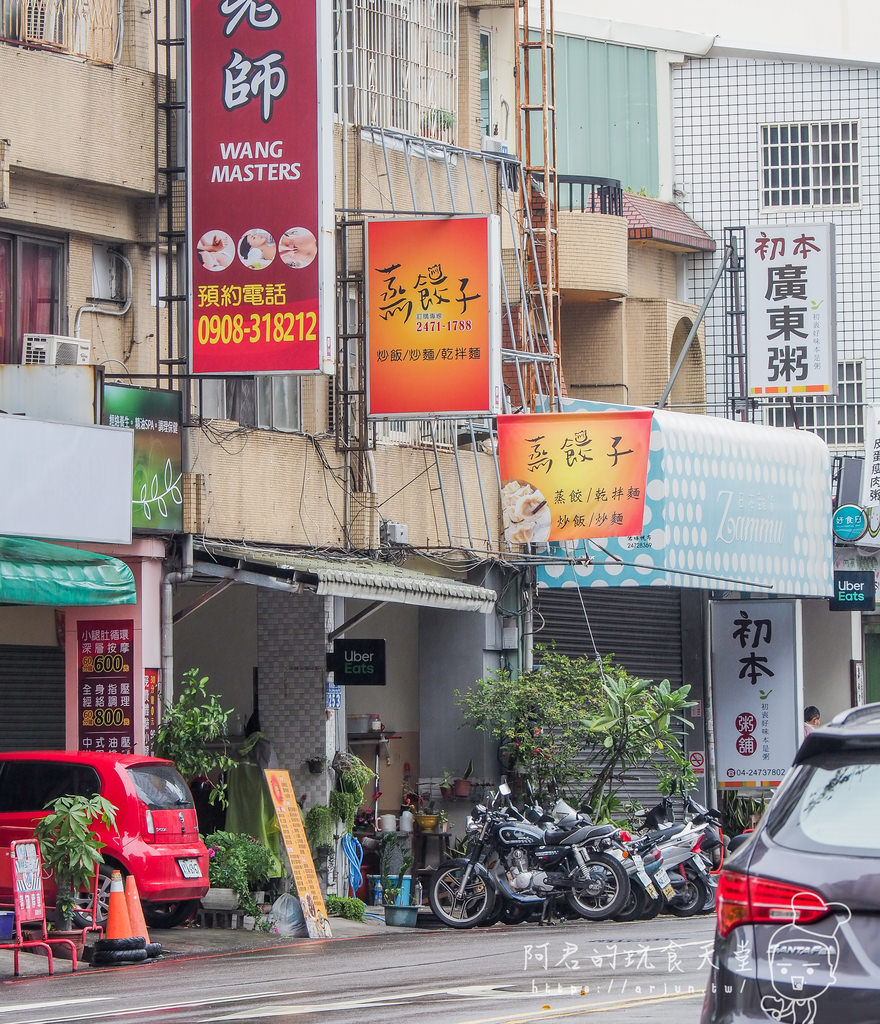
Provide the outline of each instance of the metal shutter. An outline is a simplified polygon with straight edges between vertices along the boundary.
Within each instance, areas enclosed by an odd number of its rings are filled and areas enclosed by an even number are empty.
[[[633,588],[582,588],[583,607],[576,588],[537,589],[535,605],[535,642],[548,644],[553,640],[558,651],[571,657],[594,656],[592,636],[600,655],[613,654],[615,660],[635,675],[656,680],[667,678],[674,687],[683,683],[681,590],[668,588]]]
[[[57,647],[0,645],[0,750],[65,749],[65,662],[64,651]]]
[[[590,633],[601,656],[612,652],[615,660],[635,675],[656,680],[668,679],[674,687],[683,684],[681,591],[677,589],[652,588],[594,588],[581,590],[583,605],[576,589],[538,589],[535,604],[535,642],[548,644],[553,640],[558,651],[571,657],[595,655]],[[633,800],[647,809],[660,800],[656,787],[657,774],[651,767],[628,771],[614,781],[621,801]],[[588,630],[584,615],[584,607],[587,614]]]

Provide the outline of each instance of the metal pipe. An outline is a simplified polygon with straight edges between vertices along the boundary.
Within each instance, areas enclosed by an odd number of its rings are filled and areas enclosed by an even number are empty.
[[[657,405],[657,409],[662,409],[665,405],[676,379],[707,310],[708,305],[712,298],[723,273],[733,253],[733,248],[728,245],[725,249],[723,258],[699,312],[683,345],[662,396]]]

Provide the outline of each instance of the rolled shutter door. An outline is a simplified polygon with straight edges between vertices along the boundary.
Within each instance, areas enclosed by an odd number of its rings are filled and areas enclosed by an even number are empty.
[[[65,664],[64,651],[57,647],[0,645],[0,751],[55,749],[65,749]]]

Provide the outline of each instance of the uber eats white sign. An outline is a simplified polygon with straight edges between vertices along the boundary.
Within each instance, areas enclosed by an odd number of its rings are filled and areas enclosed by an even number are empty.
[[[346,685],[385,685],[385,638],[376,639],[335,639],[333,646],[333,652],[328,654],[328,669],[334,672],[334,681],[337,686]]]

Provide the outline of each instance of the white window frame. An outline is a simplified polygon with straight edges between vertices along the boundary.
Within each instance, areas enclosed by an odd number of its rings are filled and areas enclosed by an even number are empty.
[[[787,396],[768,400],[764,412],[765,423],[775,427],[799,427],[816,434],[823,439],[830,449],[841,450],[857,449],[864,446],[864,362],[860,360],[843,360],[838,363],[838,395]]]
[[[771,122],[759,126],[760,197],[762,209],[766,211],[825,208],[859,207],[861,191],[861,133],[859,120],[848,118],[839,120]]]
[[[244,426],[290,433],[302,432],[302,401],[300,376],[293,374],[251,376],[249,377],[206,378],[201,381],[201,418],[237,421]]]

